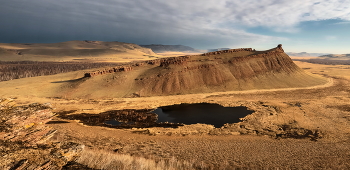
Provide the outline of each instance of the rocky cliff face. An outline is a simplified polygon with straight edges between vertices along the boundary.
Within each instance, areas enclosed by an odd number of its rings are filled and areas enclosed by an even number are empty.
[[[92,78],[80,84],[77,88],[87,89],[92,90],[93,87],[88,87],[84,84],[90,83],[98,84],[100,93],[103,87],[108,87],[110,91],[109,95],[115,97],[140,96],[167,95],[195,93],[200,93],[256,89],[270,89],[279,88],[302,87],[317,85],[327,82],[324,79],[307,74],[297,66],[292,61],[282,48],[282,44],[275,48],[265,51],[256,51],[250,48],[235,49],[212,52],[199,55],[186,56],[166,58],[134,63],[122,67],[108,69],[96,72],[86,73],[84,77],[91,77],[95,75],[107,74],[102,80]]]

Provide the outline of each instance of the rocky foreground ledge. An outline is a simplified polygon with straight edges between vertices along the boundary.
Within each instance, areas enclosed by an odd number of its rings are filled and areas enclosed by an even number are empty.
[[[0,99],[0,164],[0,168],[15,170],[34,169],[41,170],[48,169],[53,170],[60,169],[79,155],[85,146],[75,143],[49,142],[48,139],[50,139],[56,131],[46,124],[48,122],[54,117],[49,104],[32,104],[24,106],[16,106],[13,104],[11,99]]]

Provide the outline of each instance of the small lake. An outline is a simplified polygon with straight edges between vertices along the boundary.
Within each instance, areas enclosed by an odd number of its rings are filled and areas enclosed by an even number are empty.
[[[217,129],[222,126],[226,123],[235,123],[240,122],[240,118],[242,118],[255,111],[249,110],[245,106],[231,107],[224,107],[218,104],[202,103],[198,103],[196,104],[185,104],[166,106],[160,107],[152,112],[158,115],[157,123],[164,122],[192,124],[201,123],[214,125]]]
[[[204,103],[197,103],[195,104],[183,104],[167,106],[163,106],[158,108],[154,110],[130,110],[110,111],[100,115],[96,120],[92,121],[92,118],[90,116],[87,120],[91,122],[100,122],[117,127],[123,126],[124,127],[154,127],[158,126],[165,127],[176,127],[182,124],[194,124],[201,123],[214,125],[217,129],[227,123],[236,123],[242,121],[238,118],[242,118],[254,112],[246,107],[242,106],[234,107],[224,107],[218,104]]]

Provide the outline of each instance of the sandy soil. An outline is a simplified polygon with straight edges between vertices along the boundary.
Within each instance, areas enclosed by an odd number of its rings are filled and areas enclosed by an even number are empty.
[[[138,129],[116,129],[94,126],[86,126],[74,120],[64,120],[49,125],[59,130],[52,140],[62,140],[79,142],[84,144],[88,147],[109,150],[118,149],[119,153],[149,157],[156,159],[176,157],[181,160],[203,161],[204,163],[217,169],[221,167],[231,168],[236,167],[260,168],[303,169],[348,169],[350,165],[350,74],[350,67],[341,65],[331,66],[306,63],[298,61],[296,65],[311,73],[321,75],[330,79],[329,83],[323,86],[300,89],[266,90],[262,91],[236,92],[227,92],[155,97],[131,98],[78,99],[50,98],[46,97],[50,92],[46,86],[55,86],[55,82],[48,85],[39,81],[63,81],[67,75],[79,78],[82,72],[78,72],[1,82],[0,97],[16,97],[17,103],[50,102],[55,108],[56,112],[73,110],[77,113],[98,113],[109,110],[155,108],[160,106],[184,103],[198,103],[202,102],[217,103],[226,106],[246,106],[256,112],[246,117],[244,122],[237,124],[247,127],[236,133],[235,129],[230,127],[213,130],[208,125],[192,125],[177,129],[160,128]],[[309,138],[303,139],[276,139],[268,135],[255,134],[241,131],[268,131],[266,130],[279,131],[274,128],[287,124],[302,129],[319,130],[322,134],[322,138],[312,142]],[[36,87],[28,90],[29,84],[40,84]],[[175,133],[168,134],[169,130]],[[232,130],[232,133],[225,133],[228,131]]]

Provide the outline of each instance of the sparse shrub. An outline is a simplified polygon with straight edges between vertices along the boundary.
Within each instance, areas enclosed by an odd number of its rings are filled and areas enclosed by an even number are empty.
[[[0,61],[0,81],[5,81],[22,78],[39,76],[50,75],[80,70],[110,66],[115,66],[119,64],[115,63],[103,63],[81,62],[48,62],[28,61]]]

